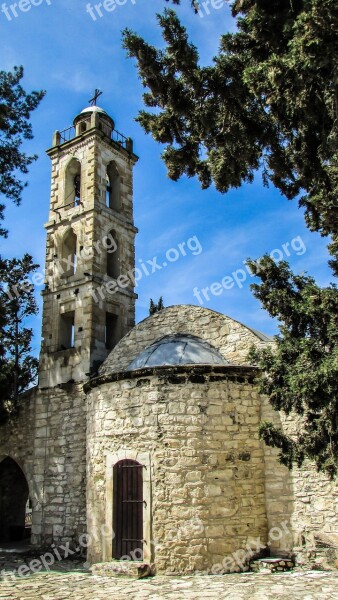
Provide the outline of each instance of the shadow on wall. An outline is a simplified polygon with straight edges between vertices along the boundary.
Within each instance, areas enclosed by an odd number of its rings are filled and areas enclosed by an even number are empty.
[[[279,450],[268,446],[263,443],[263,447],[265,467],[265,490],[266,510],[268,523],[269,539],[269,546],[271,554],[278,553],[288,553],[292,552],[294,545],[294,539],[298,525],[294,523],[294,494],[292,474],[287,467],[281,464],[278,460],[278,456]],[[283,429],[283,423],[278,412],[275,411],[267,398],[262,398],[261,411],[261,421],[273,422],[275,426]]]

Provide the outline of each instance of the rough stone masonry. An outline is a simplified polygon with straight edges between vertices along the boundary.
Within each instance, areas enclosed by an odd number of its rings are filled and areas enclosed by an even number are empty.
[[[292,416],[283,419],[258,392],[255,383],[256,368],[246,362],[250,345],[262,346],[273,343],[270,338],[222,314],[197,306],[170,306],[134,326],[135,298],[132,282],[124,288],[121,277],[135,268],[132,180],[132,169],[136,162],[131,140],[116,132],[113,120],[100,107],[92,106],[79,113],[70,129],[54,134],[52,148],[47,151],[52,161],[51,207],[47,226],[46,287],[43,293],[43,320],[39,386],[23,396],[20,414],[0,429],[0,460],[10,464],[9,484],[1,492],[0,536],[7,541],[24,533],[25,510],[13,516],[14,497],[25,489],[32,506],[31,544],[48,549],[67,542],[76,548],[83,533],[88,535],[88,560],[92,563],[117,561],[128,558],[154,565],[159,574],[219,573],[245,570],[255,554],[276,555],[283,561],[294,557],[298,565],[320,568],[338,568],[337,484],[317,473],[311,463],[290,472],[278,462],[276,452],[259,441],[258,425],[261,420],[273,420],[288,432],[296,432],[297,422]],[[101,242],[110,234],[115,242],[113,254]],[[114,295],[94,294],[97,290],[114,286]],[[17,486],[11,475],[17,472]]]

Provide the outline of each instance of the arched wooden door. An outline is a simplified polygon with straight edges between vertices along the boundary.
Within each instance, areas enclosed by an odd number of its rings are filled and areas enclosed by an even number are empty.
[[[122,557],[130,556],[130,560],[143,560],[143,466],[135,460],[125,459],[115,463],[113,471],[113,488],[114,492],[113,505],[113,527],[115,535],[113,542],[113,558],[118,559]]]

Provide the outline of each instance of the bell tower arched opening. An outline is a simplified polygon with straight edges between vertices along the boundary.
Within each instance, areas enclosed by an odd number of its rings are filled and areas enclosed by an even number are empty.
[[[66,168],[65,179],[65,195],[63,205],[65,207],[69,206],[69,207],[78,205],[81,200],[81,164],[79,160],[75,157],[71,159]]]
[[[120,248],[119,239],[118,239],[115,231],[111,230],[107,236],[114,240],[116,246],[114,249],[110,248],[107,249],[107,275],[113,279],[117,279],[121,273],[120,262]]]
[[[114,161],[111,161],[108,165],[107,169],[106,180],[106,206],[114,210],[119,211],[121,208],[121,192],[120,194],[121,179],[118,171]]]
[[[61,259],[61,274],[65,277],[71,276],[75,274],[77,266],[77,237],[73,229],[70,229],[65,235],[62,242]]]

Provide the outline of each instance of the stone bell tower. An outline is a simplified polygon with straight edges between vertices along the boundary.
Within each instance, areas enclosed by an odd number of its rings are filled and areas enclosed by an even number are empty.
[[[53,138],[53,146],[47,152],[52,162],[52,176],[49,220],[47,224],[46,273],[46,285],[43,294],[43,317],[39,380],[40,388],[51,387],[61,383],[84,380],[96,373],[97,369],[113,347],[134,325],[135,307],[134,278],[134,240],[137,230],[133,224],[132,171],[138,157],[133,153],[133,141],[114,130],[114,121],[105,111],[97,106],[90,106],[82,111],[74,120],[73,126],[61,132],[56,131]]]

